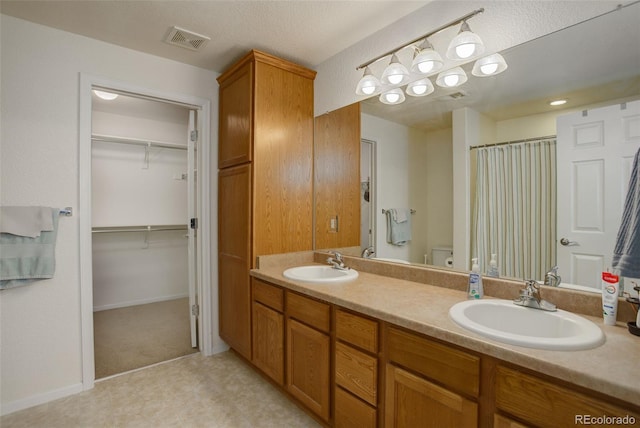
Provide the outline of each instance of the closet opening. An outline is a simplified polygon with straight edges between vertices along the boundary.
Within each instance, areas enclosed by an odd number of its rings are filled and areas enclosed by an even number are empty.
[[[94,89],[91,96],[91,223],[93,298],[93,324],[95,379],[100,379],[199,352],[199,294],[197,242],[198,184],[198,109],[193,106],[94,87],[117,97],[100,98]]]

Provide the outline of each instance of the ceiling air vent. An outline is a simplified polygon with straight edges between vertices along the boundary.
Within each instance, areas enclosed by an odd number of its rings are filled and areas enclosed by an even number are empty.
[[[167,43],[196,51],[204,47],[210,39],[209,37],[192,32],[175,26],[170,28],[164,40]]]

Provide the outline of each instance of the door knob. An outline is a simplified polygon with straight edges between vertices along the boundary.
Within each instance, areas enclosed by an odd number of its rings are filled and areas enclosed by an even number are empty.
[[[566,246],[575,246],[579,244],[575,241],[570,241],[569,239],[565,238],[561,238],[559,242],[560,242],[561,245]]]

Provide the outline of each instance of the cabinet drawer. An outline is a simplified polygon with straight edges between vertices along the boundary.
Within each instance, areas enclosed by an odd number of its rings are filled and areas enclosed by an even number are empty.
[[[480,358],[470,354],[393,327],[388,327],[387,332],[388,354],[390,360],[435,380],[453,390],[477,397],[479,393]]]
[[[335,390],[335,428],[376,428],[376,409],[370,406],[338,387]]]
[[[628,415],[640,421],[640,414],[624,408],[616,406],[573,390],[503,366],[498,366],[496,376],[496,406],[501,410],[527,421],[535,426],[546,427],[573,426],[579,423],[577,418],[586,415],[593,418],[605,416],[618,417],[624,417]]]
[[[336,337],[339,339],[359,347],[372,353],[377,353],[378,349],[378,322],[338,309],[336,311]]]
[[[293,293],[287,292],[287,312],[289,317],[299,320],[312,327],[325,332],[329,332],[330,326],[330,305]]]
[[[256,278],[252,278],[253,294],[253,300],[261,303],[275,310],[282,312],[284,307],[284,293],[283,289],[265,282]]]
[[[364,400],[373,406],[377,406],[377,359],[340,342],[336,342],[335,347],[335,380],[336,384],[351,392],[358,397]]]

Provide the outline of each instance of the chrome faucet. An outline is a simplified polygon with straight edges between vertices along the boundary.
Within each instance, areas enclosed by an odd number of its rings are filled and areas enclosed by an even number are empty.
[[[329,252],[335,256],[331,258],[331,256],[327,258],[327,263],[329,263],[334,269],[343,270],[349,270],[350,268],[345,266],[344,262],[342,258],[342,254],[336,251],[331,251]]]
[[[558,273],[558,266],[553,266],[545,275],[545,277],[544,284],[549,286],[558,287],[561,282],[561,277]]]
[[[366,258],[371,258],[372,255],[375,254],[375,250],[374,250],[373,246],[371,246],[364,249],[361,254],[361,257]]]
[[[537,309],[548,311],[557,311],[557,306],[545,300],[541,299],[540,292],[540,288],[538,282],[534,280],[527,280],[525,283],[525,288],[520,290],[520,296],[514,300],[514,304],[521,306]]]

